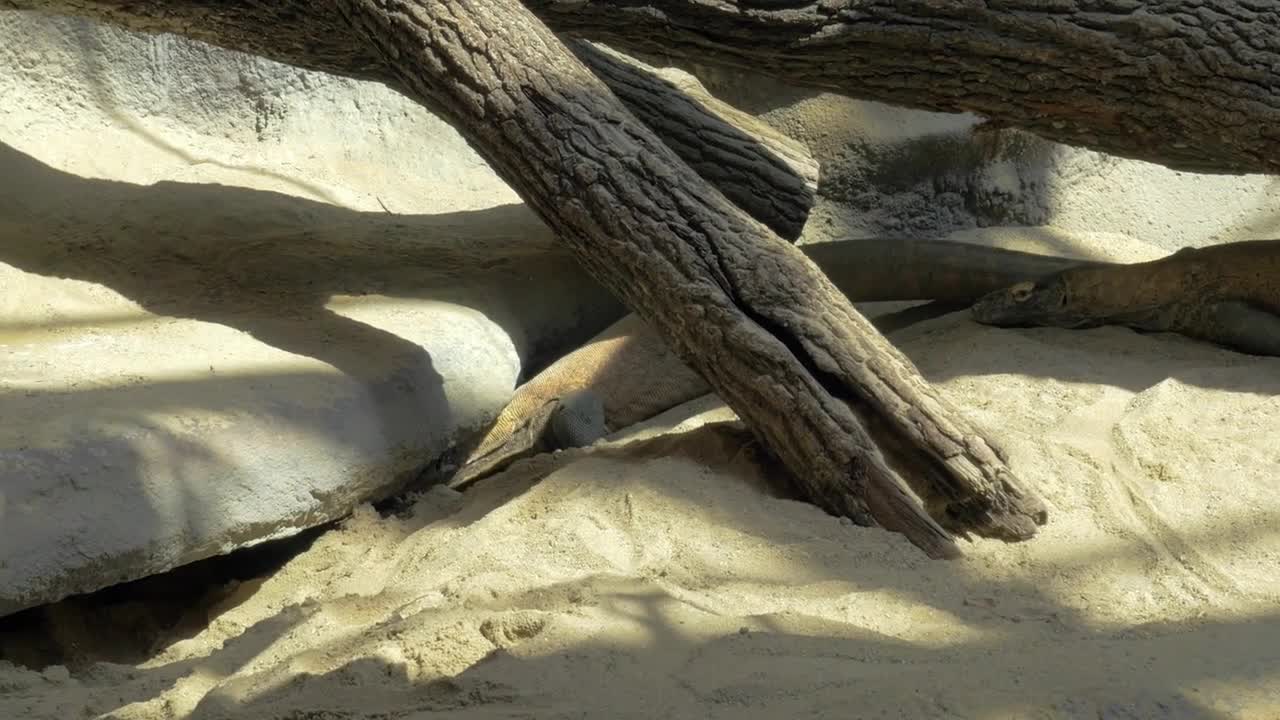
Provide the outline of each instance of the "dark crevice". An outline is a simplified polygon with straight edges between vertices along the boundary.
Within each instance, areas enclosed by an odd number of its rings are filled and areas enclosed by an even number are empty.
[[[265,543],[184,565],[169,571],[28,609],[0,619],[0,660],[37,670],[53,665],[64,665],[76,671],[97,662],[140,664],[171,643],[196,636],[220,614],[250,598],[261,582],[307,549],[323,534],[337,525],[336,521],[301,532],[291,537]]]

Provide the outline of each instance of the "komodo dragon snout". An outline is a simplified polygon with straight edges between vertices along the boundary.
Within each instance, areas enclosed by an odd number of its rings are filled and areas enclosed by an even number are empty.
[[[1095,327],[1105,323],[1101,318],[1076,311],[1071,302],[1071,292],[1067,280],[1068,272],[1039,280],[1020,282],[1006,289],[996,291],[979,298],[971,308],[972,317],[979,323],[1009,327],[1049,326],[1072,329]]]
[[[498,472],[520,459],[545,452],[591,445],[608,434],[603,403],[600,397],[588,387],[568,392],[544,401],[537,410],[528,416],[498,442],[473,458],[457,472],[449,483],[451,487],[462,487],[481,477]]]

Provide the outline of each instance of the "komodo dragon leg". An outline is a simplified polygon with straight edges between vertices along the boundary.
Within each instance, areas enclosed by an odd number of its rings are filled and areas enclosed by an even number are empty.
[[[1029,279],[980,298],[973,306],[973,317],[981,323],[1007,327],[1040,326],[1083,328],[1114,324],[1150,332],[1174,332],[1253,354],[1280,355],[1280,240],[1259,240],[1185,249],[1164,258],[1144,263],[1073,268],[1047,276]]]
[[[518,388],[485,437],[448,484],[458,489],[504,468],[515,460],[540,452],[587,445],[608,434],[711,391],[703,378],[687,366],[635,315],[628,315],[570,354],[564,356]],[[843,293],[856,302],[928,299],[965,306],[993,290],[1081,265],[1085,261],[951,242],[927,240],[878,239],[826,242],[801,247]],[[561,398],[571,399],[571,405],[561,413],[555,412]],[[599,424],[577,418],[603,417]]]

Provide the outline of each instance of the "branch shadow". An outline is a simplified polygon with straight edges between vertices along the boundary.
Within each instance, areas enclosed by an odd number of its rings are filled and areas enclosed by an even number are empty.
[[[1123,327],[1110,326],[1088,329],[1029,328],[1007,329],[982,325],[971,319],[968,308],[959,310],[947,305],[923,305],[876,318],[877,324],[892,333],[891,340],[901,346],[931,382],[963,377],[1009,375],[1051,379],[1059,382],[1116,387],[1139,393],[1169,379],[1200,388],[1271,395],[1280,394],[1280,358],[1247,355],[1172,333],[1143,333]],[[943,346],[946,352],[930,347],[931,343]],[[1000,347],[1002,352],[989,352],[991,347]]]
[[[307,656],[334,659],[311,672],[281,675],[293,662],[287,655],[204,696],[190,718],[294,718],[317,714],[338,718],[417,717],[442,712],[461,717],[727,717],[876,716],[892,707],[894,716],[929,718],[1011,717],[1223,720],[1252,709],[1280,675],[1280,613],[1121,624],[1097,621],[1065,605],[1033,576],[994,577],[975,564],[922,561],[909,547],[852,527],[847,545],[825,549],[802,527],[764,520],[768,513],[793,510],[770,500],[763,509],[748,499],[739,506],[702,507],[706,525],[732,527],[793,558],[772,577],[735,569],[726,558],[705,557],[703,571],[689,565],[704,548],[702,536],[687,538],[681,561],[656,573],[592,572],[503,593],[485,591],[460,598],[466,615],[445,621],[434,608],[396,613],[360,632],[306,648]],[[877,607],[875,596],[902,598],[921,607],[909,616],[930,625],[949,624],[949,636],[923,642],[867,628],[857,614]],[[441,622],[453,643],[478,633],[492,647],[458,673],[431,671],[429,638],[441,641]],[[509,477],[502,491],[469,493],[459,512],[472,524],[535,486]],[[1064,567],[1082,570],[1119,561],[1145,565],[1120,543],[1067,557]],[[756,593],[778,609],[758,613],[735,603],[745,583],[776,588]],[[649,464],[645,482],[693,504],[697,489],[660,481],[658,468]],[[1255,539],[1248,532],[1187,538],[1193,546],[1238,546]],[[408,534],[456,529],[460,519],[455,514],[408,528]],[[404,661],[386,660],[388,639],[404,644]],[[612,480],[638,493],[634,478],[612,473]],[[719,478],[730,485],[750,480],[733,472]],[[695,451],[675,463],[701,464]],[[1249,688],[1251,697],[1235,697],[1230,688]],[[597,627],[598,638],[584,639],[584,627]],[[637,471],[645,471],[645,458],[635,458]]]
[[[1131,650],[1141,661],[1111,653],[1116,635],[1073,638],[1050,649],[989,642],[940,651],[916,647],[877,633],[827,627],[795,618],[758,618],[756,628],[707,641],[683,636],[679,624],[662,619],[673,599],[658,592],[631,592],[624,598],[652,638],[652,649],[596,640],[546,655],[499,647],[458,676],[416,683],[405,666],[372,656],[246,699],[218,690],[202,698],[190,719],[319,717],[367,720],[382,717],[424,717],[443,712],[452,717],[702,717],[706,718],[871,717],[890,711],[893,717],[932,718],[1029,717],[1069,720],[1226,720],[1256,707],[1216,694],[1206,699],[1196,685],[1209,682],[1250,684],[1276,682],[1275,657],[1268,644],[1280,641],[1280,619],[1274,615],[1249,621],[1208,623],[1192,628],[1158,625],[1143,629],[1150,636]],[[354,678],[381,678],[374,710],[370,690],[350,681]],[[1207,641],[1217,648],[1232,648],[1231,657],[1201,655]],[[1179,659],[1201,657],[1190,669]],[[1058,688],[1043,693],[1047,677]]]
[[[0,435],[7,451],[0,458],[0,511],[8,538],[40,546],[5,548],[16,561],[0,570],[0,579],[11,582],[28,563],[56,562],[78,569],[104,563],[89,540],[95,531],[119,538],[173,529],[198,557],[223,552],[226,544],[207,537],[208,523],[236,495],[242,510],[253,505],[262,473],[298,475],[290,459],[305,451],[333,457],[310,469],[322,475],[348,462],[352,485],[385,494],[404,486],[420,469],[483,419],[485,399],[441,374],[465,372],[468,354],[484,351],[487,338],[457,348],[457,357],[433,357],[419,341],[426,331],[402,324],[394,332],[362,321],[360,309],[408,300],[419,308],[465,309],[497,325],[519,368],[535,368],[619,317],[623,307],[587,275],[522,204],[428,217],[356,212],[281,194],[223,186],[162,182],[149,186],[77,177],[0,143],[0,267],[16,268],[7,277],[62,278],[94,284],[122,296],[104,316],[91,301],[88,314],[40,311],[41,298],[19,298],[21,282],[0,300],[24,311],[0,318],[0,343],[10,350],[0,396],[6,418],[23,418]],[[189,319],[237,330],[270,347],[335,368],[337,377],[318,367],[214,372],[221,359],[208,345],[193,350],[178,376],[141,357],[136,375],[60,389],[47,360],[22,349],[34,336],[74,358],[67,367],[92,368],[98,342],[112,343],[119,358],[130,353],[130,327],[167,318]],[[164,569],[171,547],[156,555],[116,559],[94,582],[69,588],[78,593],[131,578],[120,567]],[[370,498],[343,495],[343,477],[300,479],[299,495],[347,506]],[[272,528],[255,520],[238,530],[239,542]],[[111,506],[83,507],[86,490],[98,492]],[[343,402],[316,412],[337,386]],[[219,418],[211,427],[188,421],[191,414]],[[60,532],[56,551],[44,543]],[[175,344],[194,336],[175,334]]]
[[[12,182],[0,198],[0,220],[6,224],[0,260],[31,273],[93,282],[111,288],[155,314],[204,320],[239,329],[285,349],[326,361],[358,377],[405,354],[420,355],[421,350],[395,336],[336,315],[327,305],[332,296],[377,294],[461,304],[481,312],[528,346],[520,347],[526,359],[554,354],[621,316],[621,305],[587,276],[525,205],[426,216],[358,212],[277,193],[225,186],[162,182],[148,186],[79,177],[56,169],[0,143],[0,173]],[[348,336],[365,347],[353,356],[346,344],[327,341]],[[532,332],[541,321],[557,329],[542,339]],[[577,310],[579,315],[561,319],[556,310]]]

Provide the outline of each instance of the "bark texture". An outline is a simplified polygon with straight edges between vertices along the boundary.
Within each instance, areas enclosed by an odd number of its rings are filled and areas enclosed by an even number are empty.
[[[409,93],[443,110],[493,166],[563,239],[589,271],[655,328],[665,341],[715,389],[790,469],[812,499],[833,512],[875,520],[906,535],[932,556],[950,556],[959,552],[946,528],[1010,539],[1029,538],[1046,513],[1038,498],[1021,488],[995,451],[850,304],[811,261],[711,188],[648,129],[634,120],[605,86],[520,4],[510,0],[343,0],[337,4],[370,43],[379,48]],[[936,517],[925,514],[895,468],[895,461],[910,465]],[[880,451],[876,441],[893,450],[893,458]]]
[[[898,0],[596,0],[590,2],[530,0],[526,3],[555,30],[590,37],[620,49],[732,66],[852,96],[938,111],[968,111],[1059,141],[1193,171],[1280,173],[1280,2],[1253,0]]]
[[[803,145],[713,97],[699,84],[580,40],[568,46],[599,75],[630,111],[736,204],[789,241],[798,238],[815,200],[820,166]],[[13,7],[84,16],[138,31],[176,33],[217,46],[261,56],[298,67],[382,82],[400,91],[399,81],[369,44],[360,41],[330,3],[161,0],[127,2],[120,0],[0,0],[0,8]]]
[[[528,0],[527,4],[554,30],[608,42],[611,46],[667,58],[728,65],[851,96],[940,111],[967,111],[1059,141],[1193,171],[1280,173],[1280,4],[1255,0],[1007,0],[980,2],[941,0],[598,0],[587,2]],[[0,6],[86,16],[143,31],[172,32],[296,65],[344,75],[384,80],[391,76],[382,58],[346,31],[331,4],[289,0],[264,3],[253,0],[0,0]]]
[[[748,114],[714,98],[695,79],[654,68],[610,50],[579,39],[568,43],[570,48],[644,124],[648,125],[677,155],[739,207],[789,241],[799,237],[816,197],[820,168],[804,146]]]

